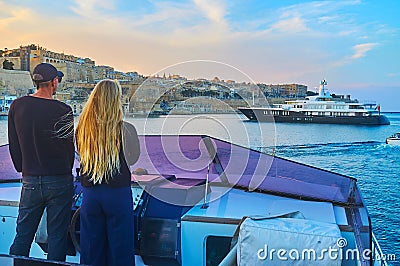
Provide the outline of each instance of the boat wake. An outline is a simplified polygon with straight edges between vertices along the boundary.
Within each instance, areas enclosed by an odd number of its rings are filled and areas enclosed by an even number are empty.
[[[273,146],[258,146],[256,149],[265,152],[271,151],[271,150],[275,149],[276,151],[285,152],[295,151],[300,152],[303,150],[310,150],[315,149],[313,150],[326,149],[328,148],[333,149],[356,148],[368,146],[371,147],[376,147],[380,146],[384,147],[388,146],[382,142],[374,141],[364,141],[360,142],[350,142],[328,143],[317,143],[294,145],[280,145],[272,147]]]

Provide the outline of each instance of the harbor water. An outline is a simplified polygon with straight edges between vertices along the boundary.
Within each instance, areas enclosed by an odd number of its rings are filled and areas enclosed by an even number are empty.
[[[400,193],[400,146],[392,146],[385,144],[386,137],[400,131],[400,113],[386,114],[392,125],[382,126],[365,126],[347,125],[266,123],[248,122],[243,115],[233,114],[198,115],[172,115],[156,118],[127,118],[125,119],[135,125],[140,134],[205,134],[209,135],[255,149],[274,153],[278,156],[356,178],[371,217],[374,232],[382,248],[384,254],[396,254],[396,260],[400,261]],[[7,144],[7,118],[0,119],[0,145]],[[396,261],[390,264],[396,265]]]

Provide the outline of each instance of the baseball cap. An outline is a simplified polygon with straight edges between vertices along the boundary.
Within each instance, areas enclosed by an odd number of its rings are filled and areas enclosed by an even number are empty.
[[[64,75],[62,72],[57,70],[53,65],[46,63],[39,63],[34,69],[32,74],[32,78],[34,82],[46,82],[51,80],[55,78],[56,77],[63,77]]]

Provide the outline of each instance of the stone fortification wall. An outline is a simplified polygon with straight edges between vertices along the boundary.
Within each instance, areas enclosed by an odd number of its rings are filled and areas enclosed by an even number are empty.
[[[0,69],[3,65],[3,63],[6,59],[7,60],[13,63],[13,69],[21,69],[21,62],[20,57],[0,57]]]
[[[29,89],[34,87],[29,71],[12,70],[8,70],[0,69],[0,93],[4,93],[12,95],[22,96],[27,94],[28,90]]]

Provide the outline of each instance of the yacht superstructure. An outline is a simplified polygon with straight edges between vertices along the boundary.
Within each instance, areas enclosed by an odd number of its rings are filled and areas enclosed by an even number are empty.
[[[388,118],[380,113],[380,105],[373,103],[364,104],[354,101],[336,101],[325,87],[328,83],[324,80],[320,82],[319,93],[317,96],[310,96],[303,100],[295,100],[287,101],[283,104],[277,104],[270,107],[244,107],[238,108],[248,119],[261,122],[277,122],[300,123],[313,123],[336,124],[350,124],[373,125],[386,125],[390,124]]]

